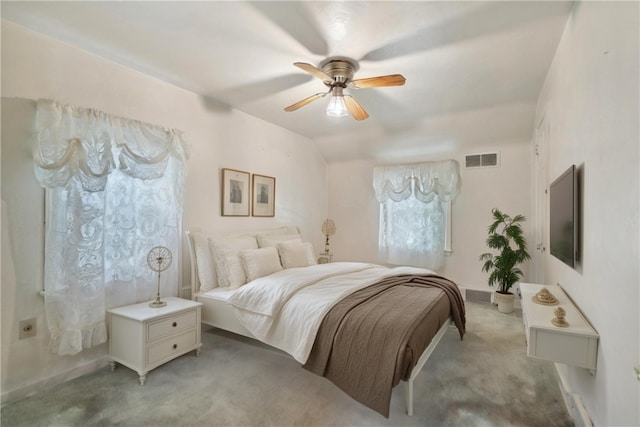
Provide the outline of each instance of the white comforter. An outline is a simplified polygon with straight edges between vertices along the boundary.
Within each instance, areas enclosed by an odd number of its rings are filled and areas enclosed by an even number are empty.
[[[300,268],[286,269],[265,277],[257,279],[239,288],[229,300],[242,324],[258,339],[288,353],[301,363],[305,363],[311,351],[317,332],[326,313],[340,300],[353,292],[376,282],[386,277],[403,274],[426,274],[434,272],[425,269],[409,267],[389,268],[373,264],[348,262],[323,264]]]

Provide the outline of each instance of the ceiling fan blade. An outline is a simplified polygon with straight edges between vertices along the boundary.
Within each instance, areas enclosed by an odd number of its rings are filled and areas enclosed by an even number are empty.
[[[295,103],[285,108],[284,111],[289,112],[294,111],[308,104],[317,99],[325,96],[328,92],[320,92],[322,93],[317,93],[313,95]]]
[[[350,82],[348,86],[351,88],[358,89],[374,87],[397,86],[405,85],[404,84],[406,80],[401,74],[395,74],[391,75],[381,76],[376,77],[357,79]]]
[[[310,64],[301,62],[296,62],[292,65],[294,65],[308,73],[322,80],[326,83],[329,84],[333,83],[333,79],[329,76],[323,71],[316,67]]]
[[[355,120],[360,121],[368,118],[369,116],[368,114],[356,100],[352,96],[346,95],[344,97],[345,104],[349,112]]]

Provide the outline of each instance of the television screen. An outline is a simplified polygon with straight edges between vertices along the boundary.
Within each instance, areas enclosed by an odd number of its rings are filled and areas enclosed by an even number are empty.
[[[577,173],[575,165],[573,165],[553,182],[550,187],[550,250],[551,254],[574,269],[578,258],[578,192]]]

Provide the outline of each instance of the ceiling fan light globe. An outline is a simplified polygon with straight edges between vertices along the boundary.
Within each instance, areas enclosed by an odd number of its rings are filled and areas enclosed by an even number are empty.
[[[345,103],[343,95],[335,95],[331,97],[331,98],[327,107],[326,112],[327,115],[333,117],[339,117],[346,116],[349,114]]]

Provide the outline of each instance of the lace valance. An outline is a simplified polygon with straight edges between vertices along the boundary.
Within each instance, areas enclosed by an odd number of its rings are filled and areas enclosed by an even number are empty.
[[[454,160],[443,161],[375,167],[374,171],[373,184],[377,200],[382,203],[388,200],[398,201],[405,200],[414,194],[416,199],[429,204],[437,196],[442,201],[453,201],[460,191],[460,179],[458,162]]]
[[[84,190],[93,192],[104,190],[108,176],[116,167],[133,178],[144,179],[155,179],[161,177],[166,170],[169,156],[175,158],[183,167],[186,162],[185,140],[182,131],[163,128],[133,120],[111,116],[103,112],[92,109],[75,107],[48,100],[39,100],[37,105],[36,128],[36,141],[34,155],[36,177],[43,187],[54,188],[64,186],[73,175],[81,182]]]

